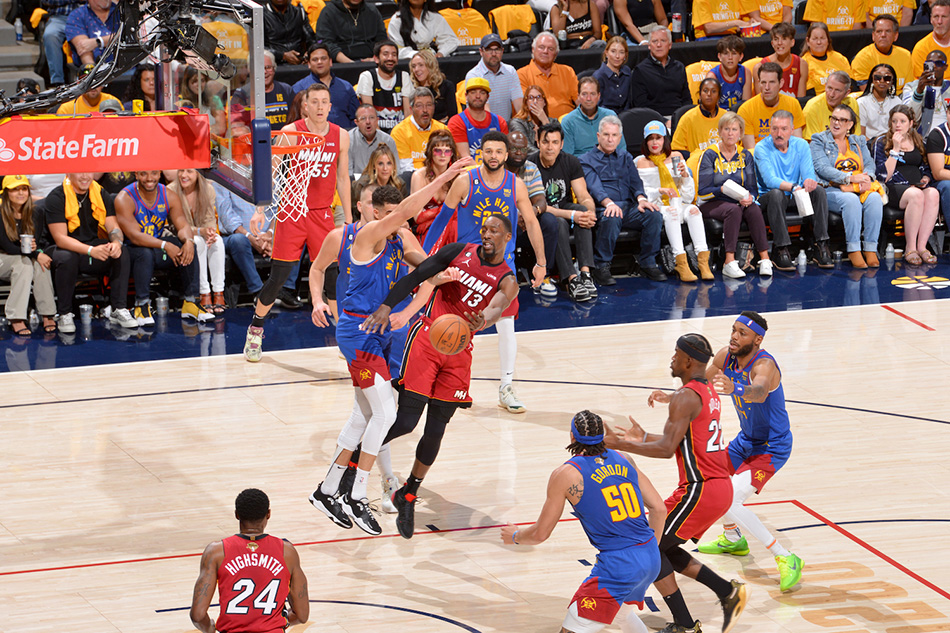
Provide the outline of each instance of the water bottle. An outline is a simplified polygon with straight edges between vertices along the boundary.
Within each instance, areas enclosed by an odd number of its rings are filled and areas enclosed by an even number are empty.
[[[29,327],[31,330],[35,330],[39,327],[40,323],[40,319],[38,314],[36,310],[32,309],[29,314]]]
[[[673,37],[674,41],[679,41],[682,37],[682,27],[683,17],[681,13],[673,12],[671,18],[672,16],[671,25],[671,30]]]
[[[797,266],[802,267],[807,266],[807,258],[806,254],[804,250],[800,250],[798,255],[796,261]]]
[[[888,260],[893,260],[895,256],[895,251],[893,245],[889,242],[886,247],[885,254],[885,258]]]
[[[567,34],[566,30],[560,30],[557,35],[559,42],[560,47],[562,50],[566,47],[567,39]]]
[[[23,25],[21,20],[18,16],[14,23],[16,44],[22,44],[23,38]]]

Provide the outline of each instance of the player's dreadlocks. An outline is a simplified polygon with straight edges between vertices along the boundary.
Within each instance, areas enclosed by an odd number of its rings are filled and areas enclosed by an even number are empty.
[[[602,418],[598,415],[588,410],[583,410],[576,414],[572,421],[572,426],[575,431],[575,440],[565,448],[573,455],[595,456],[602,454],[606,451],[606,447],[603,441],[602,437],[604,433],[604,424]],[[594,444],[584,443],[576,439],[578,434],[587,437],[592,437],[601,436],[601,440]]]

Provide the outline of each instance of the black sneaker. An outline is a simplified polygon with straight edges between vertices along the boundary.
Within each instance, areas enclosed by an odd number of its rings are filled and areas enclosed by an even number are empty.
[[[668,623],[666,627],[657,633],[702,633],[700,620],[696,620],[691,627],[686,627],[672,623]]]
[[[610,264],[598,268],[594,268],[592,274],[593,280],[598,284],[604,286],[609,286],[616,285],[616,281],[611,274],[610,269]]]
[[[381,534],[381,529],[374,515],[374,509],[369,504],[367,499],[353,500],[349,493],[339,498],[339,503],[343,510],[359,528],[371,535],[375,536]]]
[[[352,522],[343,509],[337,499],[333,496],[322,493],[320,486],[310,495],[309,500],[313,506],[328,516],[333,522],[342,527],[348,529],[352,527]]]
[[[302,307],[302,304],[294,292],[286,288],[281,288],[275,301],[282,308],[290,310],[296,310]]]
[[[591,299],[587,288],[579,276],[575,276],[568,281],[567,286],[568,294],[571,299],[576,302],[585,302]]]
[[[587,271],[581,271],[579,276],[588,292],[590,299],[596,299],[598,296],[598,291],[596,286],[591,276],[591,273]]]
[[[773,249],[771,260],[775,269],[782,271],[792,271],[796,269],[792,261],[789,253],[787,247],[778,247]]]
[[[352,489],[356,474],[356,467],[348,465],[347,466],[341,478],[336,496],[341,498],[346,495],[349,495]]]
[[[748,592],[744,583],[733,580],[731,582],[733,589],[729,596],[721,601],[721,605],[723,610],[723,624],[722,633],[729,633],[736,623],[743,610],[748,599]]]
[[[414,533],[414,503],[417,496],[407,493],[405,486],[401,486],[393,495],[392,501],[397,510],[397,516],[396,523],[398,531],[403,538],[411,539]]]
[[[641,272],[642,276],[647,278],[653,281],[659,282],[666,281],[668,278],[666,274],[661,270],[657,267],[642,267]]]
[[[828,246],[827,241],[821,241],[816,244],[815,253],[812,260],[819,268],[826,269],[834,268],[834,262]]]

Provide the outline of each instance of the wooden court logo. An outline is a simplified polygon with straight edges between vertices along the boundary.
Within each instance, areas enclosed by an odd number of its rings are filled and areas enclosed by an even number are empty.
[[[950,279],[938,276],[917,275],[913,276],[905,276],[894,279],[891,283],[895,286],[905,289],[911,290],[926,289],[941,289],[950,287]]]

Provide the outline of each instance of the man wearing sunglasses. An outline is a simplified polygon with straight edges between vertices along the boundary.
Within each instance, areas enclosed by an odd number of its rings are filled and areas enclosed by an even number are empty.
[[[939,50],[933,50],[927,57],[924,63],[924,71],[917,80],[905,84],[902,97],[903,103],[909,106],[913,111],[922,135],[926,136],[935,128],[946,120],[947,112],[947,102],[950,98],[950,80],[946,80],[944,76],[947,69],[947,57],[945,53]]]

